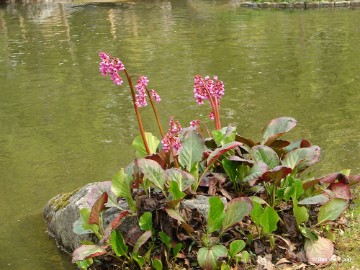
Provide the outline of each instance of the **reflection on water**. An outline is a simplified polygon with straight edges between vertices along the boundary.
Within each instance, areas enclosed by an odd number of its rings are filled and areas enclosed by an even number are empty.
[[[151,85],[163,97],[158,109],[165,127],[171,114],[185,125],[192,119],[206,119],[209,108],[197,106],[192,97],[192,82],[194,74],[209,75],[217,74],[224,81],[226,92],[221,106],[222,122],[235,124],[242,135],[259,138],[262,127],[271,119],[280,116],[291,116],[299,120],[299,127],[292,132],[291,138],[304,137],[321,146],[323,158],[317,168],[323,173],[352,167],[359,174],[360,142],[359,107],[360,25],[355,23],[358,19],[360,10],[335,9],[300,11],[249,10],[239,8],[238,1],[178,1],[153,1],[107,3],[41,3],[0,5],[0,167],[2,174],[2,187],[0,191],[0,269],[72,269],[69,259],[57,250],[45,233],[45,226],[41,216],[42,208],[47,200],[58,193],[69,191],[88,182],[111,178],[114,173],[132,159],[131,140],[138,133],[127,87],[115,87],[98,73],[98,52],[104,50],[121,58],[131,72],[149,76]],[[157,132],[149,108],[143,108],[146,130]]]

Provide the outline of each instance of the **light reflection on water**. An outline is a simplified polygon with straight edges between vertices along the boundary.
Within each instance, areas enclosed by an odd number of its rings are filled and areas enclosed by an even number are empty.
[[[126,87],[117,88],[98,74],[98,52],[104,50],[122,58],[130,71],[149,76],[151,84],[163,98],[158,108],[165,128],[169,117],[173,115],[185,125],[194,118],[206,119],[209,107],[197,107],[192,96],[192,82],[194,74],[209,75],[217,74],[224,81],[226,90],[221,109],[223,124],[231,123],[237,125],[241,134],[260,139],[261,129],[270,119],[281,116],[291,116],[299,120],[299,127],[292,132],[291,138],[305,137],[322,147],[322,161],[317,167],[322,173],[348,168],[360,172],[359,79],[360,52],[357,47],[360,41],[360,26],[354,23],[359,15],[359,10],[334,9],[301,11],[249,10],[239,8],[236,1],[137,1],[132,4],[111,3],[97,4],[48,3],[27,5],[0,6],[0,166],[2,174],[2,187],[0,191],[0,251],[0,269],[71,269],[69,260],[60,253],[44,232],[45,227],[41,214],[44,204],[57,193],[70,191],[88,182],[109,179],[121,167],[126,165],[134,156],[130,146],[133,137],[139,134]],[[146,129],[156,132],[150,108],[143,108]]]

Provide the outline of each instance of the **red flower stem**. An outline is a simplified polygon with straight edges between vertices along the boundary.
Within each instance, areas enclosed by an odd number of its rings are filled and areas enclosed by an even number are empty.
[[[219,114],[219,112],[217,108],[217,105],[212,98],[210,93],[207,87],[206,86],[205,82],[202,79],[202,82],[204,86],[208,96],[214,115],[215,126],[216,130],[220,130],[221,128]]]
[[[136,104],[136,98],[133,84],[131,78],[128,73],[126,69],[124,69],[124,72],[126,76],[130,87],[133,104],[137,119],[139,127],[139,128],[143,141],[147,154],[150,155],[150,150],[146,139],[142,121],[140,113],[138,108]]]
[[[164,137],[165,136],[160,123],[159,117],[157,112],[156,107],[154,103],[151,95],[150,94],[149,90],[146,87],[146,91],[151,105],[156,119],[159,130],[162,137],[163,139]]]

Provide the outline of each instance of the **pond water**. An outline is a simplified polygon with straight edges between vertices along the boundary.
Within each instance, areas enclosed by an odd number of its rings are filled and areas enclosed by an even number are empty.
[[[192,95],[193,75],[218,75],[225,84],[225,94],[221,106],[222,124],[236,124],[239,134],[260,139],[260,131],[272,118],[283,116],[291,116],[298,120],[298,127],[291,132],[290,138],[306,138],[322,148],[322,158],[317,167],[317,175],[349,168],[360,174],[360,72],[360,10],[340,9],[300,10],[254,10],[240,8],[237,0],[221,1],[180,0],[166,1],[151,0],[128,3],[59,3],[16,4],[0,6],[0,165],[1,177],[0,200],[0,269],[73,269],[69,257],[57,250],[52,239],[47,236],[41,210],[47,201],[58,193],[70,191],[89,182],[110,179],[118,169],[125,166],[134,156],[130,143],[138,132],[128,90],[125,86],[116,87],[106,78],[101,77],[98,71],[98,52],[103,50],[121,58],[130,72],[149,76],[151,87],[157,90],[163,101],[157,106],[165,128],[171,115],[186,125],[193,119],[207,120],[208,106],[197,107]],[[145,128],[157,133],[149,108],[143,108]]]

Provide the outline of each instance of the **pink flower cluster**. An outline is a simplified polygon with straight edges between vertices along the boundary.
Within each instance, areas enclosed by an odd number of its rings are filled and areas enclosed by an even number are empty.
[[[137,91],[136,97],[136,101],[135,103],[138,107],[142,107],[147,106],[147,99],[146,101],[147,93],[146,95],[147,90],[147,86],[149,81],[147,77],[143,76],[140,76],[135,87]],[[156,93],[154,89],[149,90],[150,93],[155,100],[156,102],[160,102],[161,100],[160,96]]]
[[[222,81],[218,80],[218,76],[214,76],[211,80],[209,76],[204,77],[203,79],[200,75],[196,75],[194,78],[194,95],[196,102],[200,105],[204,104],[204,100],[209,100],[211,104],[212,107],[219,107],[220,105],[220,100],[224,94],[224,85]],[[214,111],[212,111],[209,115],[209,119],[214,119]]]
[[[200,120],[193,120],[190,122],[190,126],[193,127],[195,127],[200,126],[201,122]]]
[[[180,149],[181,149],[181,145],[180,140],[178,136],[180,132],[182,129],[182,127],[179,121],[175,122],[173,117],[171,117],[169,123],[169,130],[168,132],[161,141],[163,145],[163,151],[168,152],[172,149],[176,155],[177,155]]]
[[[100,52],[99,55],[101,59],[100,67],[99,70],[103,76],[111,75],[110,76],[112,81],[117,85],[121,85],[123,82],[122,78],[119,76],[118,72],[123,70],[126,68],[125,67],[121,61],[117,58],[112,57],[108,54],[104,52]]]

